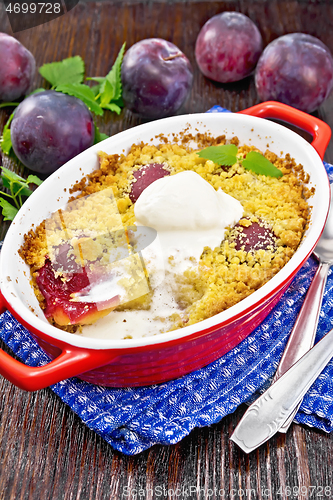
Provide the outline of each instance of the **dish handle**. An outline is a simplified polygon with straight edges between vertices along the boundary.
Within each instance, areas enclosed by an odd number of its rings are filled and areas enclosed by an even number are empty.
[[[331,137],[331,130],[328,124],[317,118],[311,115],[285,104],[274,101],[267,101],[238,112],[239,113],[263,118],[273,118],[293,125],[311,134],[313,138],[313,140],[311,144],[318,153],[323,161],[323,158]]]
[[[111,363],[120,356],[112,350],[100,350],[80,348],[68,344],[58,345],[61,350],[60,355],[46,365],[35,367],[31,367],[14,358],[0,348],[0,374],[12,383],[21,389],[28,391],[34,391],[42,389],[61,381]],[[7,309],[7,305],[3,296],[0,291],[0,315]]]

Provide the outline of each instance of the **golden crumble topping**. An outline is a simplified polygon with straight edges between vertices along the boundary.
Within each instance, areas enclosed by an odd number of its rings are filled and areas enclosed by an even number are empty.
[[[194,171],[213,186],[215,190],[221,189],[239,201],[244,209],[243,217],[235,227],[228,228],[224,239],[217,248],[204,248],[198,267],[190,268],[182,275],[176,275],[173,285],[174,296],[183,313],[173,314],[171,330],[201,321],[230,307],[251,294],[269,280],[285,265],[295,252],[303,236],[310,219],[311,208],[308,201],[313,193],[307,186],[309,179],[302,166],[287,154],[283,159],[268,150],[263,155],[282,171],[283,176],[279,178],[258,175],[246,169],[239,163],[227,168],[222,167],[211,161],[199,157],[196,150],[190,148],[189,144],[193,137],[184,135],[180,144],[173,144],[161,137],[161,144],[157,146],[142,143],[131,147],[127,155],[109,155],[103,152],[99,153],[100,167],[70,188],[71,199],[77,208],[70,209],[72,222],[66,221],[66,228],[70,228],[70,237],[81,239],[92,234],[97,225],[99,233],[108,232],[117,223],[119,228],[135,225],[134,205],[129,196],[135,179],[133,174],[143,166],[154,163],[162,165],[173,175],[186,170]],[[31,268],[36,294],[44,308],[43,300],[34,280],[35,273],[43,266],[48,255],[50,239],[47,235],[51,228],[53,246],[67,239],[58,215],[54,215],[50,220],[45,221],[25,235],[20,255]],[[254,224],[258,226],[262,239],[267,239],[266,245],[250,250],[246,248],[247,235],[246,230]],[[119,310],[141,308],[149,309],[151,295],[147,294],[143,299],[120,305]],[[91,260],[103,251],[103,241],[97,240],[86,249]],[[112,191],[113,197],[112,203],[103,198],[90,202],[88,195],[102,192],[107,188]],[[226,143],[225,136],[214,139],[202,135],[198,142],[201,146]],[[238,154],[244,157],[256,147],[239,146]],[[233,138],[231,142],[238,145],[238,138]]]

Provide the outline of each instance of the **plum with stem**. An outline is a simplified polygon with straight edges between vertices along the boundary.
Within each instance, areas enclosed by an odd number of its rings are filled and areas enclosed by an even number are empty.
[[[172,43],[160,38],[152,38],[142,40],[133,45],[125,54],[122,65],[123,98],[126,105],[130,110],[146,118],[160,118],[175,114],[183,104],[191,88],[193,77],[193,71],[189,60],[179,48]]]

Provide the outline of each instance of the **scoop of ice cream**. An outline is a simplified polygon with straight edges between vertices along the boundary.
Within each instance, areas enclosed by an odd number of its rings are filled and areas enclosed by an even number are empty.
[[[148,186],[142,193],[135,206],[135,216],[140,223],[154,228],[158,231],[165,230],[206,230],[214,228],[221,228],[223,233],[225,227],[239,220],[243,212],[242,206],[238,200],[225,193],[221,189],[217,191],[198,174],[192,171],[185,171],[177,174],[159,179]]]
[[[166,260],[172,255],[177,262],[193,257],[198,261],[205,246],[214,248],[220,244],[224,237],[226,227],[233,225],[243,216],[243,208],[240,202],[220,189],[216,191],[213,187],[198,174],[192,171],[186,171],[158,179],[144,190],[135,204],[135,216],[138,224],[152,227],[157,231]]]
[[[155,180],[143,190],[134,205],[137,226],[146,226],[138,231],[139,237],[134,249],[139,252],[149,277],[149,286],[153,293],[149,309],[141,309],[130,311],[115,310],[105,319],[85,327],[83,335],[104,338],[112,332],[112,336],[121,338],[125,335],[139,337],[155,334],[158,329],[165,331],[171,326],[170,319],[174,314],[181,316],[184,308],[178,301],[174,291],[175,277],[190,268],[196,267],[205,246],[216,248],[224,238],[226,226],[232,226],[243,217],[243,208],[241,203],[221,190],[217,191],[198,174],[192,171],[186,171]],[[148,242],[147,246],[141,244],[140,236],[144,237],[147,226],[157,231],[156,238],[143,238],[143,241]]]

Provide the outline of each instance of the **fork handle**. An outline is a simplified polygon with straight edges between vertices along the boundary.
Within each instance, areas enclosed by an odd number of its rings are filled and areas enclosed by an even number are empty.
[[[300,358],[313,346],[316,334],[320,311],[328,273],[331,265],[325,262],[319,262],[319,266],[311,283],[298,316],[295,323],[273,380],[274,383],[280,377]],[[279,430],[279,432],[286,433],[296,414],[301,403],[299,404]]]
[[[316,333],[323,296],[330,264],[325,262],[319,262],[319,265],[305,297],[304,301],[292,330],[287,344],[274,377],[273,382],[283,375],[290,367],[312,347],[314,342]]]

